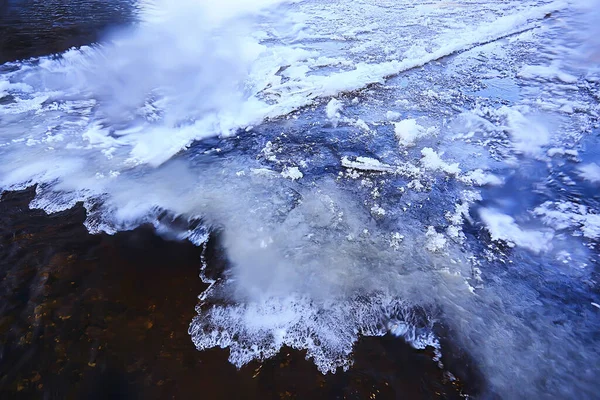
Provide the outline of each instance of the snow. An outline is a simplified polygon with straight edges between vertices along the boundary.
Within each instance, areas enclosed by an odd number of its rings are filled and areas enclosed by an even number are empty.
[[[446,247],[447,241],[443,234],[437,232],[433,226],[428,226],[425,237],[427,238],[426,245],[427,250],[434,252],[438,252],[442,250]]]
[[[334,127],[336,127],[341,117],[341,113],[340,113],[343,108],[342,102],[334,98],[332,98],[328,103],[326,107],[326,114],[328,119],[333,123]]]
[[[460,169],[458,163],[449,164],[443,161],[440,156],[431,148],[426,147],[421,150],[422,157],[420,161],[422,166],[426,169],[437,171],[442,171],[448,174],[452,175],[456,175],[460,173]]]
[[[347,157],[342,157],[341,163],[343,167],[348,168],[365,171],[384,172],[393,172],[397,169],[387,164],[382,163],[378,160],[372,158],[366,157],[357,157],[353,162]]]
[[[480,208],[479,214],[491,236],[492,240],[496,241],[500,240],[512,247],[517,246],[525,248],[535,253],[547,251],[551,248],[551,241],[554,235],[549,231],[542,231],[522,229],[511,216],[504,214],[492,209]]]
[[[486,173],[481,169],[475,169],[477,170],[470,171],[459,177],[460,180],[468,184],[478,186],[483,186],[487,185],[496,186],[500,185],[504,182],[502,179],[490,173]]]
[[[561,71],[559,65],[555,64],[547,66],[531,65],[523,67],[517,75],[522,78],[531,79],[558,80],[562,82],[572,84],[578,81],[577,77],[567,73]]]
[[[291,179],[292,181],[300,179],[303,177],[303,173],[297,168],[299,167],[286,167],[281,173],[281,175],[285,178]]]
[[[544,223],[556,230],[577,229],[576,233],[590,239],[596,239],[600,238],[600,215],[584,205],[565,201],[561,202],[554,202],[548,201],[535,208],[532,213],[537,216],[541,217]]]
[[[399,122],[395,122],[394,127],[395,135],[397,139],[402,146],[410,147],[415,145],[417,140],[430,134],[435,131],[434,127],[427,129],[417,123],[416,119],[407,119]]]
[[[580,166],[578,169],[582,178],[596,184],[596,183],[600,183],[600,166],[595,163],[591,163]]]
[[[371,213],[375,216],[377,216],[382,217],[386,215],[386,211],[383,208],[376,204],[371,209]]]
[[[386,118],[390,121],[396,121],[401,118],[401,113],[394,111],[387,111],[386,116]]]

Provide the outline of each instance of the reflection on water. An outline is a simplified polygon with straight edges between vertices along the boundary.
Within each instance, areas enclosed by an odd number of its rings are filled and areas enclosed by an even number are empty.
[[[129,22],[133,19],[133,2],[129,0],[76,0],[72,1],[60,0],[0,0],[0,63],[15,60],[61,52],[71,47],[84,45],[97,41],[106,30]]]

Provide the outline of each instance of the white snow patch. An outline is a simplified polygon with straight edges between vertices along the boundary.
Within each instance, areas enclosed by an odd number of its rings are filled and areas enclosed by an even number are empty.
[[[600,166],[595,163],[590,163],[579,167],[580,176],[584,179],[589,181],[593,183],[600,183]]]
[[[576,76],[566,73],[560,70],[560,66],[556,63],[554,63],[548,66],[532,65],[523,67],[518,74],[519,77],[527,79],[557,80],[570,84],[576,83],[579,80]]]
[[[383,172],[394,172],[395,168],[387,164],[382,163],[378,160],[372,158],[366,157],[356,157],[355,161],[351,161],[348,157],[343,157],[341,161],[342,166],[346,168],[350,168],[358,170],[368,171]]]
[[[332,123],[335,128],[338,124],[341,118],[341,111],[343,108],[343,103],[333,97],[328,103],[326,107],[326,113],[327,117]]]
[[[284,178],[288,178],[292,180],[297,180],[302,178],[303,177],[303,173],[297,168],[299,167],[285,167],[281,174]]]
[[[426,247],[429,251],[434,252],[438,252],[442,250],[446,247],[447,241],[446,237],[442,233],[438,233],[433,226],[428,226],[425,237],[427,238]]]
[[[501,240],[511,247],[517,246],[529,249],[535,253],[549,250],[551,247],[551,241],[554,236],[552,232],[546,231],[525,230],[518,226],[514,218],[508,215],[504,214],[492,209],[483,208],[479,210],[480,216],[491,236],[492,240],[496,241]]]
[[[352,121],[351,120],[350,124],[366,132],[371,132],[371,130],[367,124],[366,122],[361,119],[357,119]]]
[[[409,147],[414,146],[416,141],[417,140],[434,132],[436,128],[432,127],[426,129],[417,123],[416,119],[406,119],[399,122],[394,123],[394,127],[395,135],[400,144],[404,146]]]
[[[437,153],[431,148],[423,148],[421,151],[422,157],[420,161],[423,167],[427,169],[435,171],[437,170],[445,172],[451,175],[458,175],[460,172],[459,164],[457,163],[449,164],[443,161]]]
[[[573,229],[578,229],[576,235],[592,239],[596,239],[600,238],[600,215],[594,212],[584,205],[567,202],[546,202],[532,210],[533,214],[541,217],[544,223],[556,230]]]
[[[401,113],[393,111],[387,111],[386,116],[387,120],[392,121],[396,121],[401,118]]]

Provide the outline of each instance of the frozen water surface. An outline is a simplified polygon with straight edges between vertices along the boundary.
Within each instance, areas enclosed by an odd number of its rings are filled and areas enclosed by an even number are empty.
[[[37,184],[37,196],[29,206],[56,213],[81,201],[88,210],[87,229],[112,233],[152,222],[161,233],[204,245],[210,234],[216,234],[228,267],[217,273],[204,264],[199,277],[212,285],[199,296],[198,314],[188,329],[196,348],[228,347],[232,364],[239,366],[275,355],[283,345],[304,350],[324,374],[352,366],[352,348],[360,335],[395,334],[418,349],[433,345],[444,362],[438,336],[441,327],[475,359],[487,383],[486,393],[504,398],[593,398],[598,389],[598,239],[600,235],[600,210],[598,202],[598,126],[600,75],[594,17],[587,2],[507,1],[223,1],[219,3],[159,0],[139,2],[139,22],[94,45],[55,55],[0,65],[0,184],[4,191]]]

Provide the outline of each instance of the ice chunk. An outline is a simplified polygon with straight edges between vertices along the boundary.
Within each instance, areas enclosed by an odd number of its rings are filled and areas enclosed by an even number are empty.
[[[390,121],[396,121],[401,118],[401,114],[399,112],[391,111],[387,111],[386,116],[386,118]]]
[[[490,233],[492,240],[502,240],[512,247],[516,245],[530,250],[537,253],[551,249],[551,241],[554,235],[549,231],[544,231],[526,230],[519,227],[513,217],[492,209],[482,208],[479,212],[480,216],[485,224],[487,229]]]
[[[513,141],[513,146],[517,152],[533,155],[539,154],[541,148],[550,142],[550,134],[547,128],[541,122],[531,117],[527,117],[521,113],[521,111],[516,108],[504,106],[497,110],[498,115],[505,117],[507,122],[506,130],[510,135]]]
[[[342,157],[341,163],[343,167],[366,171],[387,172],[395,172],[395,167],[382,163],[378,160],[372,158],[366,157],[356,157],[355,161],[351,161],[348,157]]]
[[[490,173],[486,173],[481,169],[477,169],[466,173],[460,177],[460,180],[468,184],[478,186],[493,185],[493,186],[502,184],[504,182],[500,178]]]
[[[302,178],[303,177],[303,173],[297,168],[299,167],[286,167],[281,173],[281,174],[284,178],[288,178],[292,180],[297,180]]]
[[[408,147],[414,146],[417,139],[426,136],[432,132],[435,129],[433,128],[426,129],[417,123],[416,119],[408,119],[398,122],[394,123],[395,136],[401,145]]]
[[[442,233],[438,233],[432,225],[427,228],[426,237],[427,238],[426,247],[430,252],[438,252],[444,249],[448,240],[445,237]]]
[[[457,163],[449,164],[443,161],[437,153],[431,148],[424,148],[421,152],[422,156],[421,161],[422,166],[426,169],[432,170],[434,171],[439,170],[447,173],[451,175],[456,175],[460,173],[459,164]]]
[[[328,119],[332,121],[335,128],[338,124],[341,117],[341,111],[343,107],[342,102],[334,98],[332,98],[329,102],[326,107],[326,114]]]
[[[580,176],[584,179],[589,181],[593,183],[600,183],[600,167],[595,163],[590,163],[579,167]]]
[[[523,67],[518,74],[519,77],[527,79],[557,80],[559,80],[565,83],[576,83],[578,79],[576,76],[566,73],[560,70],[559,66],[555,63],[548,66],[532,65]]]

